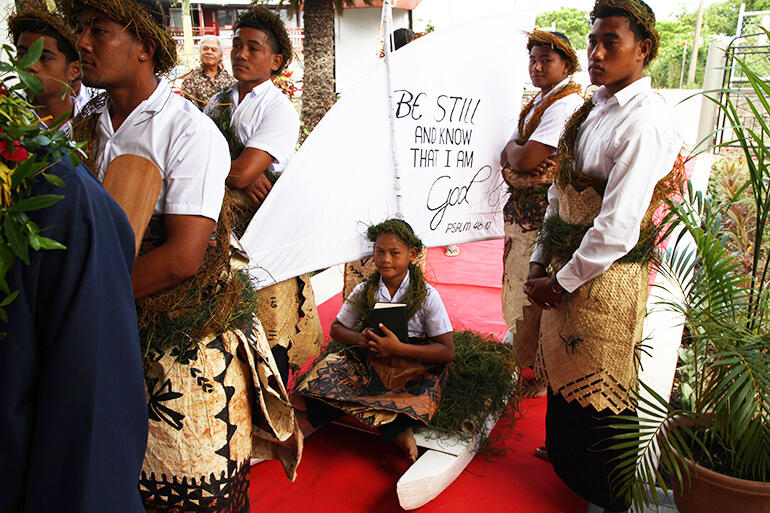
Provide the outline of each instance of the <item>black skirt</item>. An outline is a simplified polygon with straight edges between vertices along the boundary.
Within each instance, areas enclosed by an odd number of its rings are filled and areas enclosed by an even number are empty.
[[[631,504],[624,498],[618,496],[613,481],[616,458],[624,451],[608,449],[614,442],[607,440],[616,432],[609,427],[615,414],[607,410],[598,413],[593,407],[582,407],[576,402],[567,402],[561,394],[554,394],[549,387],[547,395],[546,434],[546,447],[555,472],[565,484],[583,498],[610,511],[622,512],[627,510]],[[635,415],[633,410],[625,410],[618,415]]]

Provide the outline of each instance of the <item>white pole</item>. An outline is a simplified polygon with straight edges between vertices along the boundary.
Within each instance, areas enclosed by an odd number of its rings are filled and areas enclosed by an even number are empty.
[[[387,93],[388,107],[388,114],[390,126],[390,144],[392,156],[392,161],[394,173],[394,189],[396,200],[396,210],[395,217],[399,218],[403,218],[402,202],[402,192],[400,171],[397,158],[396,143],[393,94],[391,75],[391,64],[390,55],[393,49],[392,26],[392,0],[383,0],[382,22],[384,37],[384,55]]]
[[[740,7],[737,25],[736,30],[736,37],[738,37],[742,35],[742,29],[745,12],[745,3],[742,3]]]
[[[683,41],[683,49],[682,60],[680,76],[679,89],[682,89],[683,86],[684,72],[686,58],[687,48],[687,41]]]
[[[689,67],[687,82],[689,84],[693,84],[695,80],[700,42],[703,18],[704,14],[704,0],[700,0],[697,14],[696,23],[693,41],[692,55]]]
[[[182,0],[182,12],[183,34],[183,45],[185,64],[191,67],[194,60],[193,38],[192,23],[190,4],[190,0]]]

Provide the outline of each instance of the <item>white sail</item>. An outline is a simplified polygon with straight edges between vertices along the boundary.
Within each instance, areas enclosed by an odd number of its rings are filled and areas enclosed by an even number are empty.
[[[372,252],[364,237],[366,226],[400,213],[429,247],[503,237],[502,205],[507,191],[500,175],[499,156],[513,129],[519,113],[524,80],[527,76],[526,30],[532,29],[535,12],[518,10],[507,15],[485,18],[426,35],[390,55],[390,81],[386,76],[385,63],[381,61],[327,113],[295,155],[245,232],[242,242],[251,259],[251,273],[259,289],[297,275],[356,259]],[[393,148],[395,149],[402,198],[397,209]]]

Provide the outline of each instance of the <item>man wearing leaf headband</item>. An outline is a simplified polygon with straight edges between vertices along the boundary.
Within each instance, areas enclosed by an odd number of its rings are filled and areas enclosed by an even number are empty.
[[[232,200],[239,219],[235,227],[236,234],[240,237],[295,152],[300,126],[298,113],[289,99],[271,80],[287,67],[292,54],[291,40],[280,16],[266,7],[253,5],[239,16],[235,23],[231,60],[236,83],[212,97],[204,112],[213,119],[228,141],[231,159],[230,171],[227,179],[228,197]],[[323,344],[323,335],[309,275],[305,274],[270,286],[259,291],[258,317],[264,325],[273,353],[286,383],[291,362],[297,368],[316,355]]]
[[[35,41],[43,38],[43,49],[40,58],[26,69],[38,79],[41,87],[33,91],[28,88],[28,94],[32,104],[40,107],[34,112],[45,126],[51,126],[56,121],[62,121],[61,130],[71,131],[69,121],[78,111],[71,86],[80,79],[81,70],[76,45],[77,38],[72,27],[57,13],[49,11],[44,1],[31,0],[24,7],[10,16],[8,22],[9,32],[20,59],[27,54]],[[22,74],[22,80],[27,83]]]
[[[549,205],[524,289],[532,302],[544,308],[536,370],[549,384],[545,443],[555,471],[566,484],[586,499],[612,512],[627,511],[628,501],[611,486],[617,450],[609,450],[611,415],[629,415],[635,411],[643,321],[645,315],[650,262],[660,230],[650,219],[665,196],[678,166],[682,140],[675,130],[670,108],[652,91],[650,78],[642,76],[645,66],[656,56],[659,39],[652,10],[642,0],[598,0],[591,13],[592,27],[588,44],[588,71],[593,84],[601,86],[569,121],[559,144],[559,167],[554,185],[548,190]],[[555,273],[547,275],[549,264]]]
[[[94,170],[102,179],[116,158],[133,154],[152,161],[162,174],[162,185],[149,226],[144,234],[132,277],[143,352],[150,424],[147,452],[138,485],[147,510],[189,510],[192,506],[212,513],[249,510],[250,457],[281,459],[287,476],[294,479],[302,443],[286,390],[279,378],[262,326],[254,315],[257,297],[244,268],[244,258],[232,242],[230,209],[223,201],[230,160],[226,141],[213,122],[192,103],[176,95],[159,76],[175,66],[177,46],[164,26],[162,9],[157,0],[58,0],[67,16],[77,21],[81,32],[78,42],[85,85],[106,89],[106,95],[91,100],[74,126],[75,140],[84,140]]]

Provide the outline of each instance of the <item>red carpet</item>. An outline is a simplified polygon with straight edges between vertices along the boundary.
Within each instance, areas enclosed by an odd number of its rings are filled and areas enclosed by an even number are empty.
[[[391,513],[400,511],[395,484],[409,465],[395,446],[382,443],[378,437],[331,424],[305,440],[305,447],[296,482],[290,483],[284,476],[280,465],[273,461],[251,467],[251,512],[276,511],[300,511],[346,513]],[[513,511],[540,513],[585,513],[588,504],[564,486],[548,464],[534,457],[533,450],[544,442],[545,398],[526,401],[522,406],[524,415],[504,440],[505,452],[497,456],[478,455],[455,482],[438,497],[417,511],[454,513],[482,511],[494,512]],[[455,329],[468,328],[502,337],[506,331],[501,312],[500,287],[502,268],[502,239],[460,245],[460,256],[445,258],[442,247],[429,249],[426,278],[439,290]],[[317,308],[326,334],[342,302],[341,296],[337,295]]]

